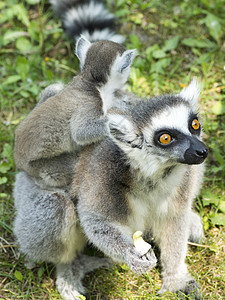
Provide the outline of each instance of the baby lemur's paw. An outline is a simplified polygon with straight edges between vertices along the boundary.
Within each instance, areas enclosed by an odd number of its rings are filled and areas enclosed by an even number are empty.
[[[132,248],[128,248],[126,252],[126,256],[125,259],[127,264],[134,273],[140,274],[145,273],[151,270],[152,270],[152,268],[156,266],[157,260],[153,250],[151,248],[145,255],[141,255],[134,247]]]

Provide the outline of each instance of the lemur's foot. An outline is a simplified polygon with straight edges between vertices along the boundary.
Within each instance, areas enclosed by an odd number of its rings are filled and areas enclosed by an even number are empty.
[[[103,267],[107,268],[111,267],[111,260],[107,258],[92,257],[85,255],[81,255],[76,258],[72,263],[68,264],[61,264],[57,265],[57,278],[56,282],[57,288],[62,297],[67,300],[75,300],[80,299],[80,295],[87,295],[87,291],[82,284],[82,280],[87,273],[91,272],[96,269]]]

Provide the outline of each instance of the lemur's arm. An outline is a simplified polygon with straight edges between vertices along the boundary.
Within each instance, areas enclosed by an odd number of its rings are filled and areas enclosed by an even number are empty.
[[[117,225],[109,221],[104,217],[89,211],[82,207],[82,204],[78,204],[78,212],[81,224],[90,242],[91,242],[98,248],[108,256],[118,262],[122,262],[127,264],[133,272],[141,274],[151,270],[156,264],[156,258],[154,253],[152,249],[145,255],[143,256],[136,250],[133,244],[132,238],[122,233]]]
[[[107,118],[92,118],[88,119],[86,115],[85,117],[86,121],[83,121],[81,116],[79,121],[77,115],[74,115],[71,119],[70,125],[71,129],[71,134],[73,139],[77,144],[82,145],[86,145],[97,142],[101,140],[109,134],[108,123],[108,122]]]

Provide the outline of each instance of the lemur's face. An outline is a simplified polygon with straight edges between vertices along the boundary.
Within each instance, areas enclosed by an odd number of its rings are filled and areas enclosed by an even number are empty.
[[[170,107],[166,107],[165,109],[154,116],[143,130],[144,141],[143,146],[149,154],[155,157],[160,157],[163,162],[169,161],[187,164],[199,164],[203,162],[207,156],[208,150],[204,143],[201,140],[201,127],[200,122],[196,113],[191,110],[193,109],[183,103]]]
[[[157,169],[161,165],[169,166],[179,163],[192,165],[202,163],[208,155],[208,150],[206,146],[201,140],[201,127],[196,108],[198,92],[196,82],[192,82],[190,86],[183,91],[178,95],[162,96],[158,98],[147,100],[134,108],[130,116],[125,116],[115,115],[109,116],[111,133],[114,140],[130,159],[131,162],[136,162],[136,166],[140,164],[149,168]]]

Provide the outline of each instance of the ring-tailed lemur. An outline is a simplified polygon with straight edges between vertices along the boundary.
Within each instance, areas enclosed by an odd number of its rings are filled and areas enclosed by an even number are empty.
[[[107,111],[118,102],[114,95],[116,90],[122,88],[125,84],[128,78],[132,61],[135,55],[135,50],[127,50],[120,44],[110,41],[99,41],[91,43],[83,37],[77,40],[76,49],[76,54],[79,58],[82,69],[81,74],[73,78],[73,80],[55,95],[45,100],[45,96],[42,96],[42,102],[34,108],[30,114],[23,120],[16,130],[14,156],[17,168],[26,172],[35,178],[43,188],[56,187],[62,187],[70,183],[73,172],[73,166],[79,152],[83,146],[99,141],[108,135]],[[47,88],[46,93],[51,95]]]
[[[143,273],[152,269],[156,263],[156,258],[153,250],[142,256],[135,248],[132,238],[134,232],[141,231],[145,234],[152,237],[160,250],[160,258],[162,269],[163,284],[159,294],[168,291],[181,292],[192,296],[192,299],[200,299],[200,292],[197,284],[187,271],[185,260],[191,223],[193,217],[192,202],[198,191],[202,180],[204,167],[202,164],[208,153],[207,147],[201,140],[201,127],[197,114],[197,100],[199,92],[195,80],[178,95],[170,95],[141,101],[125,115],[118,112],[109,114],[109,124],[111,136],[98,145],[94,145],[84,150],[80,157],[75,171],[76,175],[72,187],[72,196],[78,201],[77,208],[80,223],[89,241],[115,261],[126,263],[135,273]]]
[[[61,189],[57,188],[46,189],[40,188],[35,179],[24,172],[20,172],[17,176],[14,190],[15,202],[17,213],[15,221],[15,232],[22,252],[26,254],[31,261],[43,261],[55,263],[57,267],[57,287],[64,299],[78,299],[78,294],[86,292],[80,281],[86,273],[91,271],[96,268],[109,265],[109,261],[104,259],[92,258],[87,257],[80,254],[86,242],[86,239],[80,226],[73,201],[71,201],[67,191],[67,186]],[[102,27],[98,27],[98,31],[103,32],[103,37],[108,39],[111,36],[103,29],[109,24],[108,20],[113,17],[103,9],[101,4],[96,1],[51,0],[54,6],[59,8],[60,15],[64,17],[69,14],[75,18],[78,22],[71,22],[73,17],[71,17],[67,30],[74,28],[74,32],[85,33],[83,29],[90,23],[90,33],[89,38],[101,39],[100,33],[95,31],[95,25],[91,26],[101,20]],[[193,213],[190,214],[190,223],[188,228],[190,237],[195,240],[199,240],[202,233],[202,227],[199,217]],[[37,107],[42,105],[49,97],[58,93],[64,87],[60,84],[49,86],[42,94],[41,99]],[[70,157],[65,154],[58,159],[61,166],[65,165],[65,171],[73,174],[73,167],[70,160]],[[123,104],[125,97],[128,102],[139,102],[139,98],[134,95],[126,95],[122,92],[116,91],[116,96]],[[90,18],[81,7],[87,7],[91,2],[91,13],[94,17]],[[128,110],[125,102],[125,110],[124,115]],[[82,26],[76,29],[80,21]],[[70,14],[69,10],[74,11]],[[64,23],[65,28],[67,23]]]

